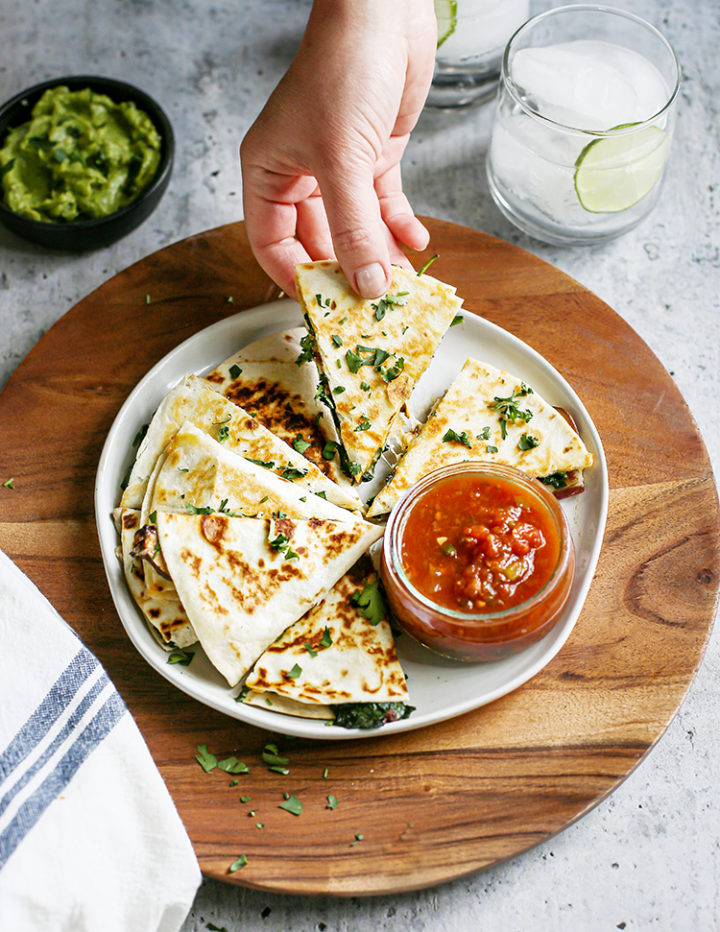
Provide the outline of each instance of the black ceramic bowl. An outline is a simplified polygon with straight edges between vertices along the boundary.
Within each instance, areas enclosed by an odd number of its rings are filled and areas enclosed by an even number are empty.
[[[88,87],[96,92],[105,94],[117,103],[132,101],[151,118],[162,138],[161,160],[153,180],[134,201],[106,217],[82,221],[54,222],[37,221],[15,214],[0,200],[0,222],[19,236],[49,248],[79,251],[107,245],[131,232],[152,213],[166,190],[171,175],[174,153],[174,138],[171,125],[165,113],[155,100],[138,88],[118,80],[105,77],[81,75],[55,79],[36,85],[18,94],[0,107],[0,148],[11,129],[29,120],[33,106],[48,88],[64,85],[71,90],[78,90]]]

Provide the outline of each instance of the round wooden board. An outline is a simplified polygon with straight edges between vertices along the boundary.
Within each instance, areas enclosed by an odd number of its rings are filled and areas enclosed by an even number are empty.
[[[712,625],[720,570],[718,502],[707,453],[689,411],[671,378],[637,334],[605,304],[572,279],[527,252],[481,232],[430,219],[431,250],[441,253],[432,273],[456,285],[467,309],[499,324],[535,348],[569,380],[584,402],[601,435],[608,459],[611,490],[607,532],[593,585],[578,623],[559,655],[536,677],[513,693],[457,720],[408,733],[349,742],[279,741],[290,762],[288,776],[270,772],[261,760],[263,746],[277,738],[214,712],[183,694],[154,672],[131,647],[111,601],[96,537],[93,499],[95,472],[105,436],[128,393],[149,368],[182,340],[221,318],[277,297],[277,291],[253,261],[241,222],[166,247],[117,275],[74,307],[39,341],[0,394],[0,477],[14,476],[15,490],[0,489],[0,546],[30,576],[106,668],[137,721],[180,812],[206,876],[275,892],[356,895],[406,891],[457,878],[517,854],[568,826],[616,788],[663,733],[693,679]],[[200,743],[221,757],[236,754],[252,770],[233,787],[229,776],[216,770],[206,775],[193,758]],[[284,792],[296,793],[305,806],[299,818],[278,808]],[[243,852],[248,866],[231,874],[228,867]],[[326,810],[327,793],[338,798],[336,810]]]

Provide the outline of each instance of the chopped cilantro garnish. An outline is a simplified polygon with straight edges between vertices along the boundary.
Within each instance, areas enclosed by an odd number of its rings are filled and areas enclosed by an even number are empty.
[[[487,440],[490,438],[490,434],[491,430],[490,426],[486,426],[480,433],[476,434],[476,439],[481,440]]]
[[[3,487],[13,490],[14,490],[14,478],[10,478],[3,482]]]
[[[306,649],[312,658],[316,657],[318,653],[312,646],[311,644],[307,643],[306,643],[302,646]]]
[[[473,447],[466,431],[459,433],[449,427],[442,438],[442,442],[456,442],[461,444],[470,449]]]
[[[241,854],[230,866],[228,870],[229,873],[232,873],[245,867],[248,862],[247,858],[245,854]]]
[[[243,457],[253,463],[264,468],[268,469],[272,469],[276,466],[274,461],[264,461],[256,459],[249,457]]]
[[[374,626],[384,619],[387,613],[387,610],[383,593],[380,587],[380,580],[375,578],[374,582],[366,583],[362,590],[357,590],[350,596],[350,601],[370,622]]]
[[[518,441],[517,447],[523,451],[537,447],[539,444],[539,440],[535,436],[523,433]]]
[[[268,743],[264,748],[262,754],[263,761],[272,771],[286,774],[290,773],[287,768],[288,758],[281,756],[277,745],[273,743]]]
[[[297,663],[285,674],[287,678],[292,679],[297,679],[302,673],[302,669]]]
[[[525,410],[521,410],[516,403],[519,399],[533,393],[533,389],[522,382],[519,388],[515,389],[510,396],[504,397],[494,396],[493,402],[487,406],[498,412],[500,422],[502,439],[505,439],[507,435],[507,423],[515,423],[518,419],[528,423],[532,417],[532,413],[529,409]]]
[[[292,466],[289,462],[280,473],[281,477],[291,481],[299,478],[303,478],[307,473],[309,469],[303,469]]]
[[[498,448],[496,446],[492,445],[488,445],[486,448],[486,452],[489,453],[496,453],[498,452]]]
[[[427,260],[420,269],[417,274],[418,277],[422,276],[427,270],[432,263],[439,258],[439,254],[436,253]]]
[[[278,807],[297,816],[301,815],[303,808],[303,804],[294,794],[290,794]]]
[[[332,460],[335,456],[338,448],[338,443],[331,440],[326,442],[323,448],[322,453],[322,457],[328,461]]]
[[[371,423],[365,415],[362,415],[360,421],[358,425],[354,430],[356,432],[369,430],[371,426]]]
[[[303,438],[301,434],[298,434],[295,438],[292,443],[293,448],[300,454],[304,454],[307,449],[312,445]]]
[[[224,426],[219,427],[217,433],[217,438],[218,442],[222,442],[226,441],[229,437],[230,433],[230,428],[226,425],[222,425]]]
[[[340,385],[337,385],[333,390],[333,394],[340,394],[345,392],[346,390],[344,386]]]
[[[214,513],[214,509],[209,506],[202,507],[198,507],[190,503],[186,503],[186,509],[189,514],[200,515],[209,515]]]
[[[233,756],[217,762],[218,769],[231,774],[243,774],[250,773],[249,767],[243,762],[238,760],[237,756]]]
[[[327,802],[326,809],[333,810],[337,808],[338,802],[337,797],[332,794],[327,794]]]
[[[333,344],[337,349],[343,345],[343,341],[341,337],[337,334],[333,334],[331,338]]]
[[[371,389],[371,387],[367,382],[363,381],[360,384],[360,388],[368,393]]]
[[[404,358],[400,357],[396,361],[392,367],[389,367],[385,370],[379,369],[384,381],[389,382],[397,378],[400,373],[404,368]]]
[[[195,758],[205,772],[211,772],[217,765],[217,757],[208,751],[206,743],[197,747],[198,753]]]
[[[189,666],[194,656],[194,652],[180,649],[175,649],[169,654],[167,662],[169,664],[179,664],[183,666]]]
[[[329,628],[325,626],[323,635],[321,639],[320,644],[323,648],[327,648],[331,646],[333,642],[331,634]]]
[[[242,369],[238,365],[234,364],[229,368],[229,374],[232,379],[236,379],[242,372]]]

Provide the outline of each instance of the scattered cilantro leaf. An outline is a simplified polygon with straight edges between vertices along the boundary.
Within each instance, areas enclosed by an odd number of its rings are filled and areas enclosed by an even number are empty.
[[[229,373],[231,378],[236,379],[242,373],[242,369],[238,365],[234,364],[229,368]]]
[[[245,854],[241,854],[230,866],[228,870],[229,873],[233,873],[243,868],[248,864],[248,860]]]
[[[250,772],[249,767],[243,762],[238,760],[237,756],[233,756],[217,762],[218,769],[231,774],[245,774]]]
[[[292,443],[293,448],[300,454],[304,454],[307,449],[312,445],[303,438],[301,434],[298,434],[295,438]]]
[[[297,798],[294,794],[290,794],[278,807],[296,816],[302,815],[303,807],[302,801]]]
[[[168,655],[167,664],[179,664],[183,666],[189,666],[194,656],[194,652],[176,648]]]
[[[198,753],[195,758],[205,772],[209,772],[216,768],[217,764],[217,757],[208,751],[206,743],[201,745],[197,746]]]
[[[326,809],[333,810],[337,808],[338,802],[337,797],[331,794],[327,794],[327,802]]]
[[[436,253],[429,258],[423,265],[417,274],[418,277],[422,276],[427,270],[431,264],[439,258],[439,254]]]

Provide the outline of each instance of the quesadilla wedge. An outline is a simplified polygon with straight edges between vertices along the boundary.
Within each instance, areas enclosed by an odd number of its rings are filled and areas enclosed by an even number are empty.
[[[302,359],[303,349],[301,342],[306,335],[305,327],[297,327],[271,334],[252,342],[219,365],[205,377],[220,393],[252,415],[275,435],[291,446],[299,435],[308,445],[302,452],[321,472],[340,486],[346,495],[354,499],[355,504],[346,507],[358,508],[361,504],[352,484],[342,470],[336,453],[338,438],[331,416],[317,398],[319,375],[314,361],[310,358]]]
[[[177,432],[169,444],[150,487],[152,494],[150,504],[144,507],[149,516],[160,511],[192,513],[217,511],[255,517],[281,512],[291,517],[329,517],[341,522],[358,520],[356,515],[295,483],[297,470],[291,466],[287,471],[288,478],[283,478],[272,471],[232,452],[208,434],[187,422]]]
[[[336,261],[322,261],[296,265],[296,286],[308,330],[302,358],[315,358],[320,375],[320,397],[330,410],[341,441],[344,469],[356,483],[370,479],[390,433],[396,427],[399,413],[405,408],[416,383],[429,364],[444,334],[462,305],[453,288],[429,276],[396,266],[392,266],[392,284],[386,295],[374,301],[359,298],[350,287]]]
[[[213,384],[194,375],[189,375],[168,393],[159,406],[139,447],[128,484],[123,494],[121,504],[125,507],[138,507],[142,501],[154,467],[173,436],[184,423],[189,422],[221,442],[225,448],[265,466],[279,475],[292,470],[298,483],[315,492],[324,492],[328,499],[344,507],[358,509],[362,505],[353,490],[341,488],[301,454],[309,447],[299,431],[289,444],[278,438],[242,408],[222,396]]]
[[[294,714],[302,716],[335,718],[334,706],[355,703],[407,703],[408,695],[404,674],[397,657],[391,628],[385,616],[384,603],[377,595],[378,581],[369,560],[363,560],[340,579],[323,600],[277,638],[257,661],[245,682],[248,693],[243,701],[266,706],[268,697],[272,707],[281,697],[297,704]],[[373,592],[380,605],[374,614],[363,608],[362,595]]]
[[[163,647],[168,650],[174,647],[184,648],[196,642],[197,637],[174,589],[172,598],[167,592],[161,599],[150,593],[146,579],[145,562],[133,556],[132,552],[136,544],[136,533],[141,527],[139,510],[122,509],[120,513],[121,560],[128,588],[133,598]]]
[[[157,513],[158,541],[182,603],[207,657],[233,687],[274,640],[319,600],[382,533],[381,529],[362,521],[340,522],[325,518],[298,519],[233,517],[220,515]]]
[[[489,461],[514,466],[558,489],[572,476],[591,466],[594,459],[577,433],[563,416],[521,379],[506,371],[469,358],[457,377],[437,402],[400,459],[388,482],[376,496],[368,511],[368,516],[377,516],[390,511],[402,494],[416,481],[439,466],[461,461]]]

